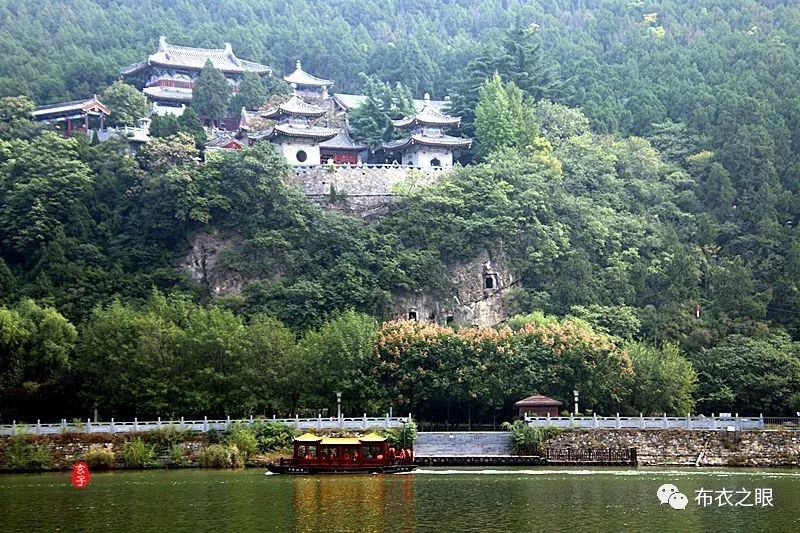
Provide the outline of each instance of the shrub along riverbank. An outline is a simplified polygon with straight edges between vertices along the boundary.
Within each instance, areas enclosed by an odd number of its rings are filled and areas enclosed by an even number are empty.
[[[257,422],[250,426],[235,424],[227,431],[211,431],[204,433],[186,431],[170,426],[147,432],[120,434],[101,433],[95,434],[71,433],[44,436],[24,435],[0,439],[0,471],[11,472],[62,470],[69,469],[75,461],[84,460],[92,471],[119,469],[180,468],[194,467],[219,468],[262,467],[281,456],[291,454],[292,440],[299,433],[288,425],[271,422]],[[403,430],[384,430],[372,428],[365,432],[375,431],[386,436],[390,443],[413,442],[417,431],[412,423]],[[320,434],[334,436],[354,436],[363,432],[324,431]]]

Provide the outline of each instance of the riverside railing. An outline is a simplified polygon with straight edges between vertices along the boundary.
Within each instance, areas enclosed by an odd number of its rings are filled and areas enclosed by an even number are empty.
[[[206,432],[213,430],[225,430],[238,423],[248,426],[260,422],[276,422],[285,424],[300,430],[317,430],[330,429],[363,430],[374,428],[387,429],[402,428],[412,420],[410,413],[407,417],[392,417],[388,415],[381,417],[367,417],[365,413],[362,417],[325,417],[319,416],[315,418],[261,418],[233,419],[229,417],[225,419],[209,419],[205,417],[201,420],[186,420],[182,417],[178,420],[163,420],[159,417],[156,421],[140,421],[136,418],[132,421],[114,421],[116,420],[94,422],[90,419],[72,422],[62,419],[60,423],[41,423],[38,419],[35,424],[18,424],[15,420],[12,424],[0,425],[0,436],[12,436],[22,434],[43,435],[69,433],[122,433],[150,431],[168,427],[189,431]]]
[[[540,427],[550,427],[585,429],[673,429],[734,431],[768,429],[789,429],[800,430],[800,418],[781,418],[763,417],[715,416],[708,417],[703,415],[679,417],[647,417],[641,416],[635,417],[622,417],[618,415],[614,417],[578,417],[574,416],[564,417],[525,417],[525,422],[531,426]]]

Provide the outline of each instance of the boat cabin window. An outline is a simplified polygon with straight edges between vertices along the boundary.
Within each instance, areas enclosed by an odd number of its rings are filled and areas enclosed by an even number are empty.
[[[338,458],[338,447],[323,447],[321,453],[322,459],[328,459],[332,460]]]
[[[303,459],[316,459],[317,455],[317,447],[314,445],[304,446],[306,445],[302,445],[297,447],[297,453],[296,457]]]
[[[381,445],[364,445],[363,449],[364,459],[368,461],[373,460],[378,460],[379,456],[382,460],[381,449]]]
[[[354,447],[344,447],[342,452],[343,454],[341,459],[345,462],[357,462],[359,458],[358,451],[358,447],[352,446]]]

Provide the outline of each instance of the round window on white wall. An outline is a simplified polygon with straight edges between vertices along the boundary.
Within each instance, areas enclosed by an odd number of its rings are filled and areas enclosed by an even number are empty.
[[[297,161],[301,162],[301,163],[305,162],[308,158],[308,157],[307,153],[303,150],[299,150],[298,152],[297,150],[296,157]]]

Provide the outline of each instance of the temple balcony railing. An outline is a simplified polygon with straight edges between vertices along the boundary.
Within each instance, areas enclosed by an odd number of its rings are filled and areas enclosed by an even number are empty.
[[[435,173],[443,173],[453,171],[453,166],[441,167],[421,166],[394,164],[385,163],[377,164],[360,163],[354,164],[334,164],[326,163],[317,165],[299,165],[293,166],[294,173],[298,175],[310,173],[315,173],[321,170],[332,172],[339,170],[366,169],[409,170],[418,170]]]
[[[119,137],[126,138],[130,140],[145,142],[149,139],[149,128],[145,128],[126,126],[118,126],[120,127],[106,128],[96,130],[98,140],[101,142],[105,142],[112,138]]]

